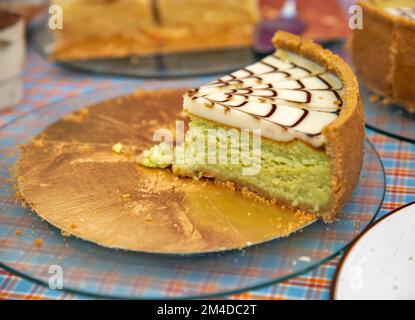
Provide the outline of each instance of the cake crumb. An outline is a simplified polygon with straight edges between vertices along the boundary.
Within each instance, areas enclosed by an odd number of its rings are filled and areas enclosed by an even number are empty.
[[[20,229],[17,229],[15,232],[16,235],[19,236],[23,233],[22,232]]]
[[[150,168],[154,168],[165,169],[172,166],[174,158],[174,153],[172,148],[166,141],[161,143],[153,146],[149,149],[145,150],[139,155],[136,157],[136,161],[142,166]]]
[[[122,143],[116,143],[116,144],[112,146],[112,151],[116,154],[121,154],[122,152],[123,147]]]
[[[61,233],[62,236],[65,237],[69,237],[71,235],[68,231],[62,230]]]
[[[124,193],[126,194],[121,194],[121,199],[124,201],[126,201],[130,199],[131,197],[129,193]]]
[[[84,109],[80,109],[78,112],[69,114],[69,115],[63,117],[64,122],[65,121],[79,123],[83,123],[86,119],[89,113],[89,110],[85,108]]]
[[[303,256],[299,258],[298,257],[298,261],[305,262],[310,262],[311,260],[311,258],[307,256]]]
[[[33,142],[34,146],[39,147],[43,147],[44,145],[44,140],[41,138],[37,139],[36,138]]]
[[[370,96],[370,100],[372,103],[376,103],[380,101],[380,97],[377,95],[372,95]]]
[[[38,238],[39,239],[35,239],[34,241],[35,245],[37,248],[41,248],[43,245],[43,240]]]
[[[24,201],[23,195],[22,194],[20,190],[16,190],[15,195],[14,195],[16,200],[19,201]]]
[[[76,227],[78,226],[74,223],[72,223],[70,227],[72,229],[78,228]]]
[[[236,189],[235,184],[229,181],[226,181],[225,184],[226,187],[232,191],[235,191]]]

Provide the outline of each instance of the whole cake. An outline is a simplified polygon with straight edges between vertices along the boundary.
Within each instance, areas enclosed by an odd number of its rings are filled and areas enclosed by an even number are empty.
[[[333,220],[351,195],[358,180],[362,164],[364,143],[364,121],[357,80],[348,65],[339,57],[311,41],[285,32],[278,32],[274,38],[276,52],[255,64],[232,73],[204,86],[186,93],[184,97],[184,110],[189,114],[191,121],[183,144],[175,149],[174,158],[165,143],[144,152],[139,159],[141,164],[151,167],[166,167],[171,164],[175,175],[199,178],[204,177],[227,183],[243,191],[291,208],[314,214],[328,222]],[[251,174],[242,173],[252,164],[243,162],[237,164],[231,159],[235,146],[226,147],[228,153],[224,162],[219,160],[209,161],[209,151],[212,143],[215,150],[220,148],[221,138],[217,136],[218,131],[226,135],[233,130],[250,129],[249,147],[254,153],[254,129],[261,134],[260,166],[258,171]],[[244,153],[241,142],[236,148],[240,155]],[[201,139],[208,143],[201,149],[198,143]]]
[[[18,103],[22,97],[23,93],[23,86],[21,78],[25,55],[25,28],[23,19],[19,15],[5,11],[0,11],[0,108],[9,107]]]
[[[358,74],[373,91],[394,101],[399,103],[411,112],[415,112],[415,47],[414,43],[415,35],[415,0],[373,0],[359,2],[363,9],[363,29],[354,29],[351,46],[353,63]]]
[[[252,44],[253,35],[259,15],[257,0],[230,0],[224,1],[212,0],[65,0],[53,0],[54,4],[61,6],[63,13],[63,30],[54,30],[55,42],[52,52],[54,58],[59,60],[116,57],[157,53],[218,49],[248,46]]]

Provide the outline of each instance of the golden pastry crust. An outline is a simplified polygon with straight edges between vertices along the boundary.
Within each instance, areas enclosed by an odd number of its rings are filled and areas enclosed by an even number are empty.
[[[212,50],[245,47],[252,45],[256,24],[259,19],[259,9],[257,0],[231,0],[221,3],[216,0],[201,0],[197,1],[185,0],[170,1],[166,0],[119,0],[115,1],[97,0],[92,1],[74,0],[69,1],[54,0],[54,3],[62,6],[65,13],[64,26],[63,30],[54,30],[55,44],[50,57],[55,60],[78,60],[126,57],[136,55],[140,56],[171,53]],[[124,16],[122,20],[113,18]]]
[[[329,205],[322,211],[317,213],[321,218],[328,222],[332,221],[340,211],[351,195],[358,181],[363,161],[364,153],[365,130],[364,127],[364,114],[359,92],[358,82],[350,67],[345,63],[343,59],[310,40],[284,32],[278,32],[275,36],[273,40],[275,47],[288,50],[310,59],[322,65],[329,71],[334,73],[342,80],[345,90],[343,97],[344,104],[338,117],[333,123],[325,128],[322,133],[327,139],[326,148],[326,152],[332,160],[332,175],[331,182],[332,194]]]
[[[353,36],[351,44],[352,50],[352,58],[356,71],[359,75],[375,92],[390,95],[391,91],[389,77],[390,71],[392,67],[392,60],[389,52],[393,42],[393,35],[394,21],[391,15],[384,10],[376,7],[366,2],[359,3],[363,10],[364,25],[362,30],[355,30]]]
[[[396,53],[395,60],[394,75],[392,83],[392,99],[404,106],[409,112],[415,113],[415,46],[414,42],[415,36],[415,22],[408,19],[400,18],[399,23],[396,29],[396,45],[398,49]]]
[[[415,37],[415,21],[402,17],[393,15],[382,8],[375,5],[376,1],[360,1],[358,4],[363,8],[364,22],[364,28],[354,30],[351,45],[351,54],[353,63],[356,71],[368,87],[376,93],[386,97],[390,101],[399,103],[411,112],[415,112],[415,91],[413,85],[415,81],[415,46],[411,42]]]

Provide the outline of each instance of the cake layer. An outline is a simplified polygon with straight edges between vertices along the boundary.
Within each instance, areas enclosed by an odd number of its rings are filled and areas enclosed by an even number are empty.
[[[177,175],[194,177],[196,172],[198,176],[214,177],[219,181],[231,181],[238,187],[245,187],[269,199],[274,200],[281,204],[298,208],[307,208],[316,212],[327,207],[330,199],[330,182],[331,170],[329,156],[322,150],[317,150],[298,140],[288,143],[275,143],[270,140],[262,139],[260,166],[259,171],[255,174],[245,175],[243,170],[254,166],[254,160],[243,159],[242,144],[234,144],[230,137],[225,135],[224,139],[220,140],[214,132],[221,130],[228,130],[228,127],[196,117],[192,117],[182,150],[176,150],[176,154],[184,153],[184,164],[173,164],[173,172]],[[225,139],[227,159],[216,159],[215,163],[209,163],[209,153],[214,150],[216,154],[220,153],[221,144]],[[197,146],[195,140],[210,141],[212,145]],[[237,157],[242,165],[237,165],[232,162],[232,157]],[[249,149],[253,150],[251,136]]]
[[[339,78],[328,71],[322,66],[286,50],[278,50],[275,54],[268,56],[259,62],[223,77],[207,85],[187,93],[184,98],[184,109],[191,114],[229,126],[250,129],[258,128],[262,130],[262,136],[273,140],[286,142],[298,139],[305,141],[316,147],[322,147],[326,141],[322,132],[325,127],[335,121],[343,104],[343,85]]]
[[[54,58],[59,60],[116,57],[162,53],[204,50],[251,46],[256,23],[259,18],[259,14],[257,0],[232,0],[228,1],[210,0],[179,0],[175,1],[159,0],[87,0],[54,0],[54,3],[62,6],[64,14],[64,29],[54,31],[56,42],[53,52]]]

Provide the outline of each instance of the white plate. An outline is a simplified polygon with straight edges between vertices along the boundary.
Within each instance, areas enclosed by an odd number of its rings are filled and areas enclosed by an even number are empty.
[[[333,283],[332,298],[339,300],[358,300],[369,299],[378,300],[415,299],[415,201],[392,212],[376,222],[351,245],[343,257],[340,263]]]

